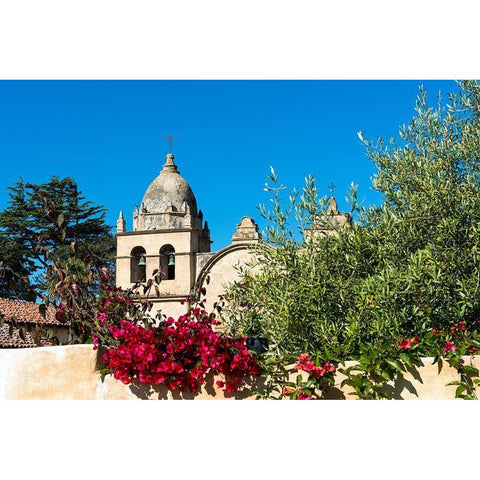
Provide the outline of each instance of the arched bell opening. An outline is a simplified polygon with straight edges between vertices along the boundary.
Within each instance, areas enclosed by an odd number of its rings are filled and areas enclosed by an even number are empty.
[[[146,282],[146,257],[145,259],[146,252],[143,247],[138,246],[133,248],[130,255],[130,283],[142,282]]]
[[[175,250],[173,246],[169,244],[162,246],[159,252],[160,254],[160,263],[159,267],[163,280],[171,280],[175,279]]]

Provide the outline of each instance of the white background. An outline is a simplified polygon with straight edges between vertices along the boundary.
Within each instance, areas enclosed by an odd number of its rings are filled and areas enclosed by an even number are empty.
[[[410,79],[479,78],[478,12],[475,1],[304,1],[205,1],[85,0],[81,1],[17,0],[0,3],[0,79],[206,79],[280,78],[285,79]],[[350,478],[419,478],[475,476],[478,447],[479,402],[448,401],[370,402],[102,402],[1,402],[0,407],[0,450],[3,478],[114,478],[240,478],[245,479]]]

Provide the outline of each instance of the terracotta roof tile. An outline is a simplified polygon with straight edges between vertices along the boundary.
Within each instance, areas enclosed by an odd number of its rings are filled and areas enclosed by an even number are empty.
[[[65,324],[55,319],[55,310],[52,306],[47,309],[46,318],[43,318],[39,310],[39,304],[31,302],[28,302],[5,298],[0,298],[0,313],[5,317],[5,321],[8,322],[12,319],[12,317],[16,319],[19,324],[41,324],[47,326],[65,326]]]
[[[4,326],[0,328],[0,348],[30,348],[40,346],[49,346],[53,344],[42,337],[40,340],[40,345],[36,344],[32,334],[27,331],[24,341],[20,336],[18,328],[14,328],[12,336],[10,336],[9,331],[10,325],[5,324]]]
[[[4,318],[4,325],[0,329],[0,348],[19,348],[34,347],[38,346],[35,341],[31,333],[27,331],[24,340],[20,337],[19,328],[15,327],[11,337],[9,331],[12,321],[14,317],[19,325],[27,327],[33,327],[37,326],[44,327],[51,327],[68,328],[68,324],[60,322],[55,318],[55,308],[52,306],[47,309],[45,318],[42,317],[39,310],[39,304],[11,299],[5,298],[0,298],[0,313]],[[40,341],[40,346],[48,346],[52,344],[42,337]]]

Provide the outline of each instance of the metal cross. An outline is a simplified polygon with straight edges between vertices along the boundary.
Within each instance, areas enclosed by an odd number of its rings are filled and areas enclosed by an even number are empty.
[[[331,186],[330,184],[329,187],[328,186],[331,196],[333,196],[334,190],[336,187],[337,189],[337,185],[334,184],[332,180]]]
[[[172,153],[172,141],[178,139],[178,137],[174,137],[171,133],[169,136],[164,138],[164,140],[169,141],[169,153]]]

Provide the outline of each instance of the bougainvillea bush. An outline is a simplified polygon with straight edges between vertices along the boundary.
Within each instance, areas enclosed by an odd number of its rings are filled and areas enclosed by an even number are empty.
[[[187,389],[195,393],[205,381],[205,376],[210,372],[216,375],[222,375],[223,380],[217,380],[217,387],[223,388],[226,393],[236,392],[247,375],[255,375],[261,372],[255,360],[247,348],[245,342],[246,338],[231,338],[213,331],[212,326],[218,323],[200,308],[195,308],[176,320],[171,317],[150,328],[139,326],[126,319],[122,319],[118,325],[111,324],[108,328],[118,345],[108,350],[103,357],[106,367],[112,370],[115,378],[126,384],[136,381],[153,385],[165,385],[169,390],[182,392]]]

